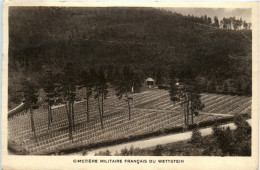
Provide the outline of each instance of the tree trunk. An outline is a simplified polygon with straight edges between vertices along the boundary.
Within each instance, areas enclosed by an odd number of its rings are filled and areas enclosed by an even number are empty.
[[[72,116],[73,129],[75,132],[75,122],[74,119],[75,121],[74,108],[74,100],[71,104]]]
[[[135,93],[134,85],[134,81],[133,83],[133,89],[132,93]]]
[[[191,116],[192,120],[192,125],[194,123],[194,119],[193,112],[194,114],[193,110],[191,110],[191,114],[192,118]]]
[[[32,131],[34,134],[35,140],[37,144],[38,147],[38,142],[36,134],[34,121],[32,108],[30,106],[30,111],[31,123]]]
[[[99,94],[97,98],[98,102],[98,105],[100,117],[101,128],[103,129],[103,123],[102,114],[100,106],[99,96]]]
[[[186,119],[186,113],[185,106],[186,108],[185,103],[184,101],[183,103],[183,109],[184,113],[183,111],[184,115],[184,125],[186,125],[187,124]]]
[[[50,105],[48,105],[48,131],[50,127]]]
[[[126,95],[128,107],[129,120],[131,120],[130,106],[128,97],[128,93],[126,91]]]
[[[192,100],[191,103],[191,113],[192,125],[194,122],[194,114],[193,116],[194,113],[192,105]]]
[[[101,107],[102,113],[102,117],[103,119],[104,111],[104,107],[103,109],[104,106],[104,102],[103,104],[104,100],[103,102],[104,98],[104,94],[102,90],[102,92],[101,95],[102,93],[101,98],[102,96],[101,101]]]
[[[189,125],[189,114],[190,116],[189,109],[189,101],[187,97],[187,125]]]
[[[67,103],[67,101],[65,104],[67,116],[68,116],[69,130],[69,139],[72,140],[73,140],[72,131],[71,124],[71,120],[70,109],[70,105],[68,110]]]
[[[87,93],[86,105],[87,107],[87,123],[89,123],[89,97]]]
[[[50,127],[50,100],[48,95],[48,131]]]
[[[100,103],[99,100],[99,96],[97,97],[98,105],[99,113],[101,113]]]
[[[70,131],[72,142],[73,140],[73,126],[72,113],[71,103],[69,100],[69,110],[70,124]]]
[[[51,104],[49,110],[50,108],[50,123],[52,123],[53,119],[52,111],[51,106]]]

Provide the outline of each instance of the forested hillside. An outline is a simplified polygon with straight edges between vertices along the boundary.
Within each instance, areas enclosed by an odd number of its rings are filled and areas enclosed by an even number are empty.
[[[196,79],[206,89],[210,91],[215,91],[219,90],[226,91],[232,90],[251,94],[251,61],[252,51],[251,43],[252,35],[251,30],[226,30],[208,27],[197,24],[191,21],[189,17],[159,9],[150,8],[48,8],[12,7],[9,11],[9,92],[19,91],[20,77],[35,79],[40,76],[45,69],[49,69],[55,72],[60,71],[68,61],[72,61],[78,69],[83,70],[90,66],[95,67],[103,66],[109,68],[121,67],[125,65],[132,66],[142,71],[144,77],[152,77],[159,80],[161,84],[167,84],[169,77],[168,73],[174,66],[179,78],[188,76]]]

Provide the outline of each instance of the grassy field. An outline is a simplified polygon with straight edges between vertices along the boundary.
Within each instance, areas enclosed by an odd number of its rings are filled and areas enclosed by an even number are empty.
[[[13,117],[8,120],[8,140],[14,142],[22,148],[26,149],[31,154],[47,153],[76,146],[81,146],[94,143],[118,139],[125,137],[134,136],[177,126],[182,126],[184,121],[182,109],[178,102],[174,104],[170,100],[168,91],[162,90],[154,89],[140,93],[132,94],[133,100],[130,104],[131,106],[131,120],[128,119],[128,113],[127,104],[124,99],[119,99],[115,96],[113,91],[109,91],[108,97],[104,102],[104,129],[101,129],[98,108],[96,99],[90,98],[90,122],[87,124],[86,105],[86,101],[80,101],[75,104],[75,131],[73,131],[73,142],[69,140],[68,127],[68,122],[65,107],[61,105],[53,108],[53,121],[49,130],[48,129],[47,109],[40,109],[34,112],[34,117],[37,137],[39,142],[35,142],[31,128],[29,112],[23,112],[18,115]],[[194,122],[197,123],[208,120],[217,119],[224,116],[228,116],[245,113],[251,114],[251,97],[214,94],[210,94],[202,93],[201,99],[205,106],[202,112],[198,116],[194,118]]]

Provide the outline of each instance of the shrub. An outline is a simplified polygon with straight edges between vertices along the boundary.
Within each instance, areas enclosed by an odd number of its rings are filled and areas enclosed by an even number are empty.
[[[153,156],[162,156],[162,153],[164,149],[163,148],[161,145],[157,145],[155,149],[153,151]]]
[[[111,156],[111,152],[108,150],[105,151],[105,156]]]
[[[174,144],[173,144],[170,149],[169,152],[169,156],[174,156],[176,152],[176,148]]]
[[[86,150],[84,149],[82,153],[83,156],[86,156],[88,154]]]
[[[192,132],[192,136],[190,142],[190,143],[199,145],[200,144],[202,143],[203,139],[200,132],[198,128],[195,128]]]
[[[108,150],[104,151],[100,151],[97,153],[95,153],[95,156],[111,156],[111,152]]]
[[[198,124],[191,124],[187,126],[189,127],[188,128],[189,130],[194,129],[198,127]]]
[[[133,155],[137,156],[140,155],[147,155],[144,150],[141,149],[137,147],[138,148],[134,148],[133,153]]]
[[[131,155],[132,156],[134,152],[134,147],[132,145],[129,150],[129,155]]]
[[[127,148],[125,146],[125,148],[121,150],[121,154],[119,155],[124,156],[128,156],[129,154],[129,152]]]

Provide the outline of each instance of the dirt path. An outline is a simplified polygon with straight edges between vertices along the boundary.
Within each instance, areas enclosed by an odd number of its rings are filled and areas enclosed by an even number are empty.
[[[203,114],[208,115],[217,116],[228,117],[232,117],[233,115],[222,113],[215,113],[205,112],[199,111],[199,114]]]
[[[125,148],[125,147],[129,149],[132,145],[135,149],[136,148],[138,147],[142,149],[143,148],[153,147],[159,144],[162,145],[171,143],[178,142],[190,139],[192,134],[192,130],[188,132],[176,134],[172,134],[170,135],[157,137],[150,139],[138,141],[126,143],[114,146],[111,146],[97,149],[89,151],[88,154],[88,156],[93,156],[100,151],[104,151],[109,150],[113,156],[116,152],[120,153],[121,150]],[[202,136],[206,136],[212,134],[212,127],[210,127],[208,128],[200,129],[201,134]],[[222,127],[226,127],[228,126],[232,129],[230,130],[234,130],[236,127],[234,123],[227,123],[229,124],[222,125]],[[75,153],[71,155],[81,155],[81,151],[80,153]],[[246,121],[251,125],[251,119],[249,120]]]

